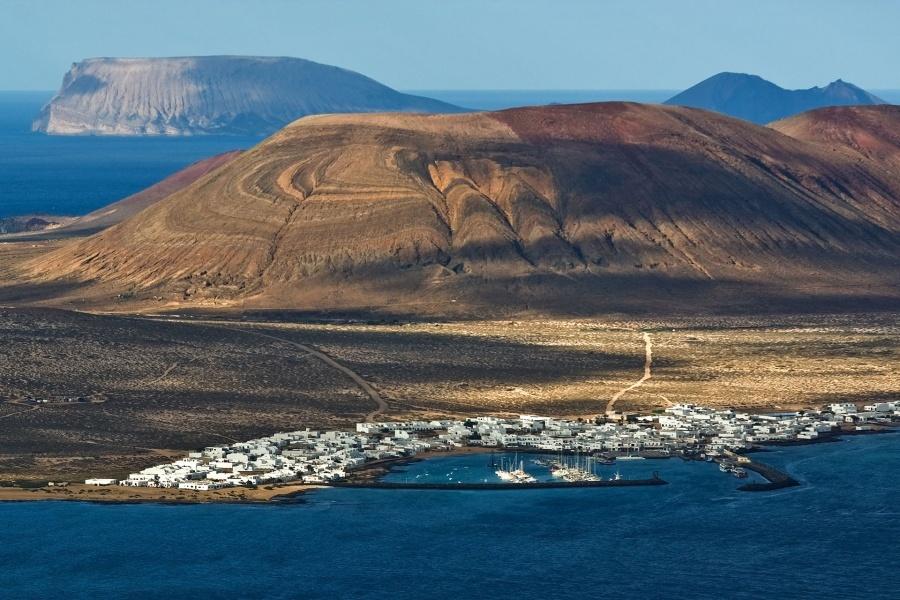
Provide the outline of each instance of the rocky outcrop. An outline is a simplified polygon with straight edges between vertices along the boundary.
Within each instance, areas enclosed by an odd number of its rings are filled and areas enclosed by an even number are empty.
[[[72,221],[73,217],[63,217],[44,215],[23,215],[19,216],[0,217],[0,234],[12,234],[44,231],[58,228]]]
[[[270,133],[296,119],[309,114],[388,111],[411,112],[455,112],[459,109],[443,102],[401,93],[352,71],[295,58],[227,56],[169,58],[93,58],[74,64],[65,76],[60,91],[43,109],[33,125],[33,130],[53,134],[132,135],[261,134]]]
[[[720,73],[697,84],[666,101],[666,104],[707,109],[760,124],[764,124],[809,110],[829,106],[886,104],[883,100],[854,85],[838,79],[823,88],[817,87],[800,90],[787,90],[755,75],[735,73]]]

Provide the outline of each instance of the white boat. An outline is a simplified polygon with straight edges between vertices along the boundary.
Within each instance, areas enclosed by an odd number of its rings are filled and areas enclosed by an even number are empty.
[[[516,462],[512,462],[507,468],[504,464],[505,462],[501,457],[501,467],[494,472],[503,481],[508,481],[514,483],[531,483],[536,482],[535,478],[527,473],[524,469],[524,461],[520,462],[517,469],[512,469]]]
[[[628,455],[626,456],[621,456],[616,458],[616,460],[621,460],[619,461],[628,460],[643,460],[646,458],[641,456]]]
[[[594,471],[594,466],[593,459],[589,456],[582,460],[577,454],[573,460],[563,460],[561,456],[558,461],[554,462],[551,468],[551,476],[570,482],[597,481],[602,480]]]
[[[511,471],[506,470],[502,469],[499,469],[494,472],[502,481],[511,481],[515,480],[515,477]]]
[[[552,477],[559,478],[563,478],[567,476],[569,472],[568,468],[563,462],[561,458],[559,460],[555,461],[550,464],[550,472]]]
[[[524,461],[519,463],[519,468],[511,472],[515,479],[514,481],[517,483],[532,483],[536,481],[534,477],[530,475],[525,472],[524,467]]]

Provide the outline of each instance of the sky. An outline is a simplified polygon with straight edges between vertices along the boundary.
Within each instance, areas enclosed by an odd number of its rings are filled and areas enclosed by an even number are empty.
[[[352,69],[398,89],[682,89],[720,71],[752,72],[788,88],[805,88],[842,78],[868,89],[900,89],[900,72],[893,60],[900,55],[900,0],[235,0],[0,0],[0,90],[57,90],[70,63],[93,56],[172,56],[226,54],[295,56]]]

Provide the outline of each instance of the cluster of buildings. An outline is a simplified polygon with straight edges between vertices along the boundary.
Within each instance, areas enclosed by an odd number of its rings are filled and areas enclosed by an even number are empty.
[[[389,436],[366,436],[344,431],[317,431],[308,430],[288,432],[229,445],[207,447],[203,451],[190,453],[186,459],[147,468],[117,483],[125,486],[174,488],[194,490],[208,490],[239,486],[249,486],[285,482],[324,483],[345,478],[349,470],[375,460],[412,455],[431,447],[411,437],[395,439]]]
[[[54,399],[28,395],[19,402],[23,404],[35,404],[64,403],[86,403],[91,402],[90,398],[83,396],[67,396]]]
[[[173,488],[199,490],[289,482],[318,484],[345,479],[350,470],[378,460],[406,457],[430,450],[444,450],[466,446],[600,454],[610,457],[665,456],[674,454],[720,456],[761,443],[812,440],[842,428],[868,428],[900,419],[900,402],[886,402],[860,408],[853,404],[833,404],[819,411],[761,414],[707,408],[690,404],[675,405],[658,414],[631,417],[615,422],[602,419],[591,421],[524,415],[515,418],[484,416],[455,420],[358,423],[355,431],[323,431],[307,430],[282,433],[240,443],[208,447],[183,459],[141,470],[123,480],[89,479],[86,484]]]

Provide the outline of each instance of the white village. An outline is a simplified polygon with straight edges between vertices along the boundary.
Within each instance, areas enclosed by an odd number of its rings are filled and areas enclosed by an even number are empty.
[[[345,481],[352,472],[370,463],[468,447],[481,447],[509,451],[528,451],[564,455],[578,454],[606,461],[677,456],[715,460],[738,476],[744,476],[740,468],[724,459],[759,444],[811,442],[838,432],[865,432],[900,420],[900,402],[884,402],[859,408],[853,403],[832,404],[818,411],[760,414],[712,409],[690,404],[674,405],[657,414],[590,421],[523,415],[516,418],[482,416],[459,420],[376,422],[358,423],[355,431],[318,431],[309,429],[280,433],[244,442],[208,447],[177,461],[147,468],[122,480],[99,478],[85,480],[87,485],[173,488],[202,491],[231,487],[295,482],[316,484]],[[534,482],[517,464],[497,470],[498,479],[511,483]],[[572,478],[574,473],[585,474],[585,470],[560,460],[552,471],[555,476]]]

